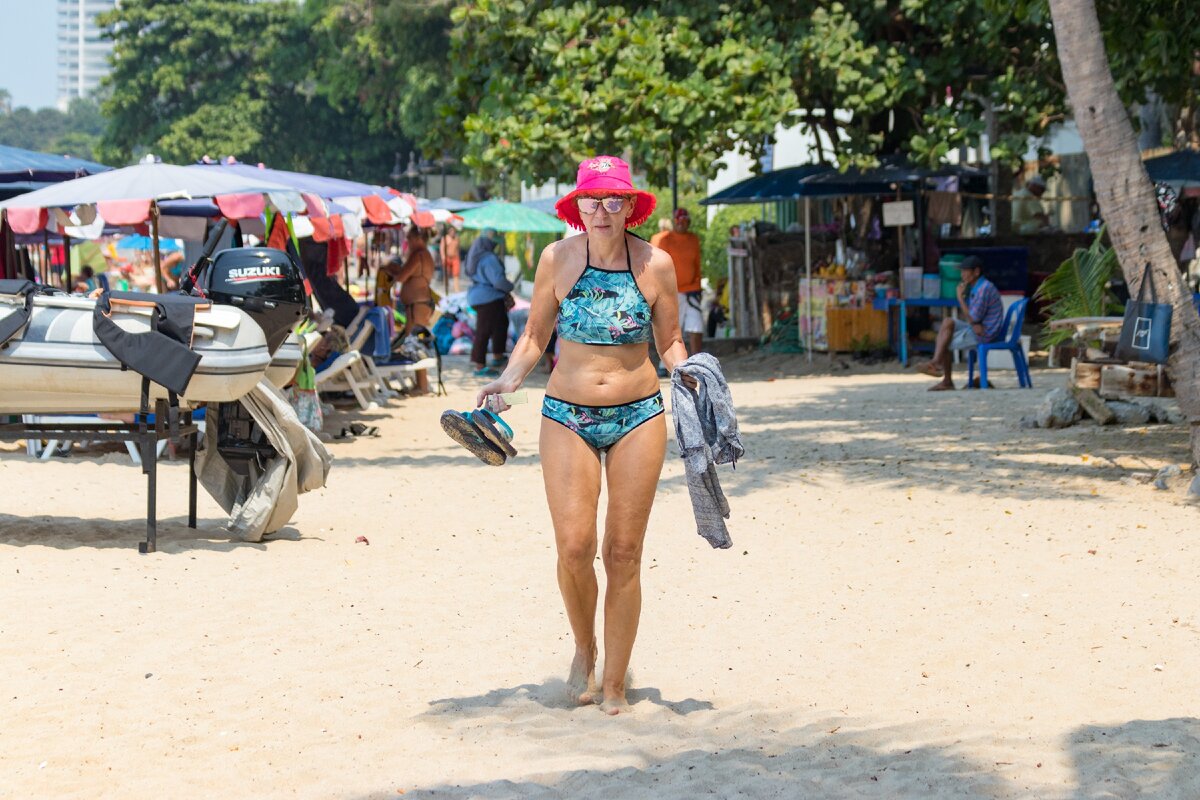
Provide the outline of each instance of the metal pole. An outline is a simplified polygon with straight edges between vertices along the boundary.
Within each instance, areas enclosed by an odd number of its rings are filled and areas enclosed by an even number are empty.
[[[64,284],[63,288],[69,293],[72,289],[71,260],[71,238],[64,230],[62,235],[64,251]]]
[[[48,284],[51,258],[51,249],[49,241],[48,228],[43,228],[43,256],[40,260],[41,262],[39,272],[43,285]]]
[[[10,275],[15,278],[19,275],[15,268],[15,257],[10,246],[10,238],[11,234],[10,227],[7,222],[7,215],[4,210],[0,210],[0,249],[2,249],[3,259],[3,273],[0,277],[8,278]]]
[[[166,290],[165,281],[161,273],[161,258],[158,234],[159,230],[159,210],[156,201],[152,201],[150,209],[150,233],[152,240],[154,271],[156,289],[159,294],[164,294]]]
[[[812,307],[811,262],[811,198],[805,195],[805,258],[806,288],[807,298],[805,308],[805,317],[807,321],[807,341],[806,348],[808,360],[811,364],[813,358],[812,351],[813,340]]]

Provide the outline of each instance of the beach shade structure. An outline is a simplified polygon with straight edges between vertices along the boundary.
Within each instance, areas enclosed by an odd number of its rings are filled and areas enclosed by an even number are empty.
[[[801,165],[754,176],[701,200],[700,205],[727,205],[804,200],[805,262],[805,277],[809,292],[805,305],[805,314],[796,316],[807,320],[811,310],[811,199],[818,198],[863,195],[890,195],[902,189],[911,192],[920,191],[926,179],[951,176],[974,177],[987,175],[984,170],[958,165],[947,165],[931,168],[912,165],[899,161],[864,170],[854,168],[842,171],[826,165]],[[812,324],[808,320],[809,335],[805,347],[810,362],[812,358]]]
[[[752,176],[731,186],[727,187],[700,201],[699,205],[728,205],[747,204],[796,200],[820,190],[803,184],[806,179],[821,174],[835,172],[834,168],[824,165],[800,165]]]
[[[480,207],[488,204],[485,202],[478,202],[452,199],[447,197],[442,197],[433,200],[418,198],[417,210],[458,212]]]
[[[520,205],[548,214],[557,218],[556,203],[563,197],[560,195],[554,197],[522,201]]]
[[[293,207],[304,202],[292,188],[262,178],[226,174],[213,170],[206,171],[148,161],[59,183],[0,202],[0,208],[15,233],[33,233],[51,227],[78,224],[63,211],[74,209],[72,216],[91,219],[99,218],[109,225],[122,226],[149,223],[151,236],[157,240],[159,224],[159,200],[213,198],[224,216],[237,219],[256,217],[263,213],[268,196],[275,206]],[[158,271],[159,253],[155,248],[156,277],[161,292],[164,288]]]
[[[1145,160],[1144,165],[1152,182],[1169,184],[1178,191],[1194,190],[1188,194],[1195,194],[1195,190],[1200,189],[1200,150],[1187,149]]]
[[[140,163],[132,166],[107,171],[63,182],[35,191],[0,201],[0,209],[69,208],[81,205],[110,204],[115,216],[123,220],[114,224],[135,224],[149,220],[151,204],[161,200],[215,198],[224,211],[222,201],[242,195],[278,194],[286,201],[297,193],[294,189],[258,176],[246,177],[211,171],[204,171],[163,163]],[[142,204],[146,207],[141,219],[135,219]]]
[[[109,166],[82,159],[38,152],[4,145],[0,145],[0,197],[6,197],[39,189],[52,184],[109,170]]]
[[[469,229],[481,229],[490,228],[500,232],[561,233],[566,232],[566,225],[556,217],[516,203],[496,201],[461,213],[463,227]]]
[[[117,241],[115,246],[118,251],[149,251],[154,249],[154,242],[149,236],[141,235],[131,235],[123,237]],[[178,251],[183,249],[178,240],[170,238],[159,238],[158,245],[160,252],[169,252]]]

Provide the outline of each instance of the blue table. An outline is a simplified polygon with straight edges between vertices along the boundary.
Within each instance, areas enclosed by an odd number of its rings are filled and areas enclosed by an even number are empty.
[[[873,302],[873,309],[878,310],[886,310],[889,314],[889,336],[892,329],[891,322],[891,316],[894,309],[898,309],[899,317],[899,327],[897,352],[900,361],[904,366],[908,366],[907,312],[908,307],[950,308],[954,316],[957,316],[958,301],[954,299],[932,298],[887,298],[882,300],[876,298]]]

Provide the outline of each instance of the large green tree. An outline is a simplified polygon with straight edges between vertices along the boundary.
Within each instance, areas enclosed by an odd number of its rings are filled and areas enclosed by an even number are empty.
[[[990,0],[904,0],[897,2],[854,0],[797,3],[782,1],[769,4],[778,39],[789,43],[787,69],[801,109],[795,121],[822,134],[819,158],[869,166],[885,155],[906,154],[918,162],[939,163],[956,146],[978,143],[992,115],[991,146],[994,159],[1019,161],[1029,136],[1043,134],[1050,123],[1063,119],[1063,90],[1053,52],[1048,14],[1040,4],[1001,3]]]
[[[329,53],[323,42],[310,34],[322,18],[320,3],[299,4],[293,0],[192,0],[183,4],[172,0],[127,0],[102,19],[114,40],[113,70],[105,83],[110,94],[103,107],[109,121],[105,139],[106,153],[113,161],[126,161],[149,150],[169,161],[188,163],[205,154],[268,162],[271,166],[329,173],[383,182],[392,164],[391,153],[401,144],[394,136],[372,130],[365,110],[355,105],[336,107],[318,88],[314,75]]]
[[[431,135],[449,84],[448,64],[451,0],[307,0],[305,5],[316,50],[315,89],[340,110],[361,109],[372,132],[392,134],[423,145],[430,155],[440,155],[441,142]]]
[[[760,4],[696,0],[624,5],[588,0],[567,4],[546,0],[480,0],[455,7],[450,64],[454,74],[453,94],[444,107],[443,131],[447,137],[462,136],[465,163],[486,179],[505,173],[533,181],[569,176],[580,159],[594,152],[624,154],[657,185],[668,185],[671,163],[709,175],[720,155],[734,147],[757,153],[775,126],[797,103],[784,70],[785,52]]]

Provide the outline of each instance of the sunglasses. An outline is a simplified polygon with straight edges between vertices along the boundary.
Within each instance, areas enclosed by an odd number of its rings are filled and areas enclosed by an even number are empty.
[[[577,199],[577,207],[580,212],[584,214],[594,214],[601,205],[610,214],[615,214],[620,212],[624,208],[627,198],[619,196],[600,198],[581,197]]]

